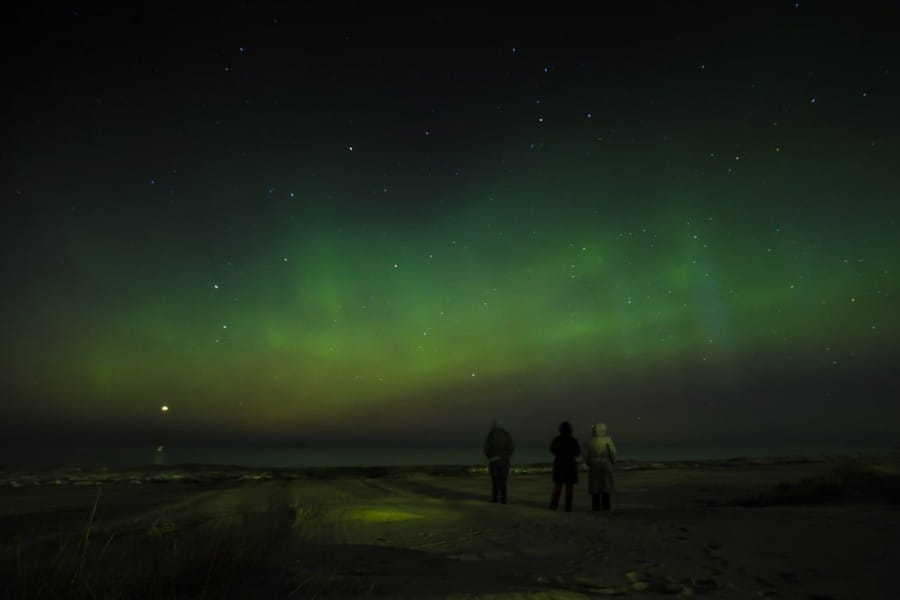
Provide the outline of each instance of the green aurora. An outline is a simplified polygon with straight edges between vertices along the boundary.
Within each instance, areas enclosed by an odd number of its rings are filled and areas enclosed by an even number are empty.
[[[80,88],[56,98],[36,86],[25,86],[20,105],[46,110],[40,131],[18,130],[14,187],[21,211],[5,227],[6,324],[2,337],[6,430],[14,434],[18,423],[50,423],[54,432],[182,439],[326,440],[357,430],[359,439],[451,441],[478,435],[496,414],[537,440],[566,417],[583,424],[602,417],[627,439],[682,439],[694,436],[895,434],[897,421],[898,291],[898,159],[897,74],[883,75],[873,49],[854,58],[872,74],[862,84],[833,63],[824,83],[780,84],[805,70],[814,53],[799,55],[769,75],[759,65],[728,71],[744,51],[728,47],[702,64],[688,52],[670,59],[681,66],[657,86],[635,74],[606,80],[566,75],[549,84],[538,48],[515,86],[517,53],[495,59],[508,79],[445,100],[447,117],[398,115],[397,97],[421,109],[416,83],[401,78],[360,106],[350,88],[278,106],[275,77],[285,65],[258,66],[259,99],[217,67],[215,95],[180,74],[178,91],[140,100],[144,82],[125,92],[110,84],[76,102]],[[265,40],[251,32],[258,60],[265,63]],[[215,119],[237,124],[227,133]],[[448,91],[437,76],[428,85]]]

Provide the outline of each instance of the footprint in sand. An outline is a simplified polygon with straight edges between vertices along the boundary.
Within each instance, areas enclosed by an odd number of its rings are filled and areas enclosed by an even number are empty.
[[[463,553],[465,554],[451,555],[449,558],[465,562],[472,562],[484,560],[481,555],[473,553]]]
[[[560,576],[551,577],[541,576],[536,579],[539,584],[557,586],[561,588],[567,588],[567,590],[554,590],[546,596],[539,597],[555,600],[561,596],[557,595],[561,592],[565,594],[578,593],[579,597],[616,596],[621,596],[629,594],[627,588],[614,586],[598,578],[587,576],[564,577]],[[586,596],[580,594],[588,594]],[[567,591],[574,590],[574,592]]]
[[[758,583],[768,588],[772,589],[777,588],[775,584],[761,577],[756,577],[755,580]]]
[[[653,579],[653,575],[646,571],[630,571],[626,573],[626,577],[629,581],[634,582],[648,582]]]
[[[787,582],[796,584],[799,583],[799,577],[796,573],[790,572],[782,572],[778,574],[780,579]]]
[[[718,584],[714,579],[706,578],[692,578],[691,583],[693,588],[696,590],[705,592],[714,590],[718,588]]]
[[[632,591],[641,592],[653,592],[661,594],[671,594],[690,593],[694,590],[686,586],[678,578],[656,576],[649,572],[645,571],[631,571],[626,573],[626,577],[631,583],[630,587]]]

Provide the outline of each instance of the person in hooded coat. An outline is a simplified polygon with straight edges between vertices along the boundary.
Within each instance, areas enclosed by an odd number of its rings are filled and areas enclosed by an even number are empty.
[[[562,422],[559,426],[559,435],[552,440],[550,450],[554,456],[553,473],[554,488],[551,498],[550,509],[555,511],[558,507],[561,488],[565,485],[565,512],[572,512],[573,485],[578,481],[578,469],[576,459],[581,454],[579,443],[573,436],[572,427],[569,422]]]
[[[492,484],[492,502],[507,503],[507,484],[511,457],[514,451],[514,446],[512,438],[508,431],[502,427],[500,421],[495,419],[487,436],[484,443],[484,453],[489,461],[489,468]]]
[[[592,497],[592,510],[607,510],[611,509],[610,495],[613,490],[613,466],[616,456],[616,450],[612,439],[606,433],[607,429],[605,423],[598,423],[593,426],[592,437],[587,441],[584,456],[584,461],[588,468],[589,477],[588,490]]]

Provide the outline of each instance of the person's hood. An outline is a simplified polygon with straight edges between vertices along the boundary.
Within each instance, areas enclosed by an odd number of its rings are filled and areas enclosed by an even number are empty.
[[[491,426],[491,430],[500,429],[502,429],[502,423],[500,419],[494,419],[492,422]]]
[[[596,437],[605,436],[607,429],[605,423],[598,423],[593,426],[593,436]]]

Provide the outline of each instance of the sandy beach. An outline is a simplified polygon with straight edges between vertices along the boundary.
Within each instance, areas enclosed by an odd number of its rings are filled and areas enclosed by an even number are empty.
[[[490,504],[488,476],[482,466],[468,467],[273,470],[193,466],[115,471],[70,469],[0,470],[0,535],[5,593],[12,598],[61,597],[276,597],[309,598],[376,597],[429,598],[586,598],[612,596],[703,595],[718,598],[890,598],[900,593],[896,577],[900,520],[897,492],[900,457],[755,460],[619,465],[612,512],[591,512],[584,481],[576,488],[574,512],[549,511],[550,477],[545,466],[517,467],[511,476],[509,505]]]

